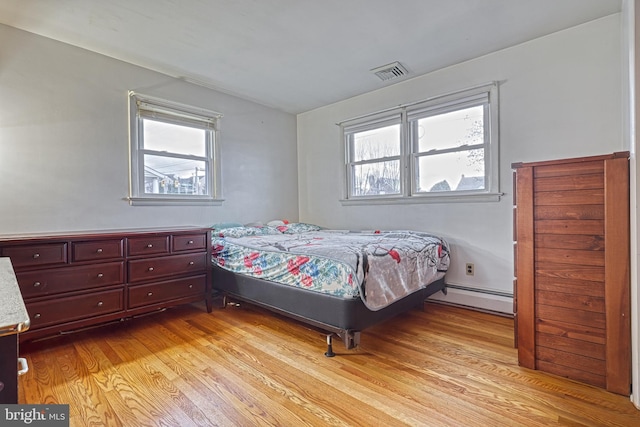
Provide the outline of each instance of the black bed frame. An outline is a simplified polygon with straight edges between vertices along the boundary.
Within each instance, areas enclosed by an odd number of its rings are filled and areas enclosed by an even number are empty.
[[[328,349],[325,355],[329,357],[333,356],[331,341],[332,334],[339,336],[347,349],[355,348],[360,343],[360,331],[423,304],[424,300],[439,291],[446,293],[444,278],[430,284],[426,287],[397,301],[378,311],[369,310],[360,298],[346,299],[238,274],[213,265],[213,289],[223,293],[223,307],[231,300],[235,299],[256,305],[305,323],[327,332]]]

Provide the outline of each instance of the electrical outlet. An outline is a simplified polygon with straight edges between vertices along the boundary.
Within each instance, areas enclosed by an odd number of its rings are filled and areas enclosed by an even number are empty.
[[[473,276],[474,274],[474,264],[472,263],[466,263],[465,267],[466,275]]]

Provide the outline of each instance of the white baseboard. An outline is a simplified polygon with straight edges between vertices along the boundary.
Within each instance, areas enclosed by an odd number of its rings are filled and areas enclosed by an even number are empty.
[[[511,297],[486,293],[481,290],[456,289],[456,288],[447,287],[447,296],[440,292],[431,296],[428,300],[432,300],[484,310],[513,315],[513,298]]]

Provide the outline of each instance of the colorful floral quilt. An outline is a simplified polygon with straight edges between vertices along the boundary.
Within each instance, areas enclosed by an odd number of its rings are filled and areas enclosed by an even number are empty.
[[[449,266],[449,246],[442,238],[427,233],[414,231],[354,232],[302,227],[294,233],[291,226],[281,230],[264,227],[261,231],[250,230],[245,233],[242,229],[213,231],[213,264],[237,273],[345,298],[361,298],[369,310],[378,310],[407,295],[414,292],[443,277]]]

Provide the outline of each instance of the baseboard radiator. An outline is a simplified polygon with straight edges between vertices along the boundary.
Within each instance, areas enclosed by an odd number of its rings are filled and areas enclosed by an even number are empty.
[[[447,283],[446,288],[447,294],[439,293],[429,298],[428,302],[433,302],[457,306],[506,316],[513,317],[513,293],[501,291],[493,289],[479,288],[475,288],[451,283]]]

